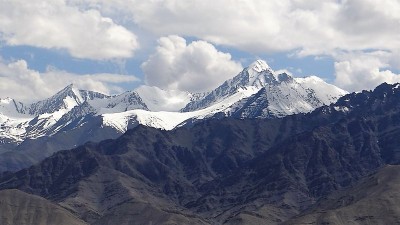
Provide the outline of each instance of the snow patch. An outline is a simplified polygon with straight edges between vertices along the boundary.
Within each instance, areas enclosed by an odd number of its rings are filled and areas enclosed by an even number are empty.
[[[252,63],[249,67],[250,68],[258,73],[261,73],[263,71],[271,70],[271,69],[267,63],[265,62],[267,61],[261,60],[256,60],[256,61]]]

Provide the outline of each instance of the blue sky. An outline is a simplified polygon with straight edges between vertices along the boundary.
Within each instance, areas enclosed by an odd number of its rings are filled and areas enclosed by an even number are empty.
[[[373,88],[383,82],[400,82],[400,28],[400,0],[346,0],[342,1],[292,0],[271,1],[253,0],[245,1],[173,0],[151,1],[127,0],[63,0],[43,1],[1,0],[0,16],[0,98],[7,96],[23,100],[39,99],[50,95],[72,82],[81,89],[90,89],[111,94],[133,89],[140,85],[149,85],[167,89],[195,92],[210,90],[233,76],[256,59],[265,59],[274,70],[284,69],[299,77],[315,75],[350,92]]]

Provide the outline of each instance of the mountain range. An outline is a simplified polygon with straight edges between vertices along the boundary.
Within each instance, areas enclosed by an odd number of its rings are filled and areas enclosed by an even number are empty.
[[[400,129],[400,84],[391,85],[384,83],[373,90],[347,94],[332,104],[322,106],[310,112],[272,118],[252,118],[240,119],[233,117],[214,117],[168,131],[140,125],[126,131],[122,136],[97,143],[89,142],[71,150],[59,151],[38,164],[16,172],[4,172],[0,177],[0,194],[11,195],[7,190],[18,189],[12,193],[20,199],[35,199],[51,207],[43,208],[42,215],[48,215],[50,210],[60,207],[68,212],[59,212],[71,221],[98,225],[111,224],[395,224],[400,222],[400,212],[398,206],[399,167],[400,159],[399,141]],[[5,201],[0,207],[7,208],[11,204]]]
[[[325,82],[317,77],[295,78],[288,74],[275,72],[263,60],[257,60],[233,78],[226,81],[214,90],[206,93],[192,93],[170,90],[162,90],[156,87],[142,86],[134,90],[111,96],[89,90],[79,90],[73,85],[68,86],[50,98],[29,104],[20,102],[10,98],[0,99],[0,171],[21,169],[31,165],[60,150],[72,148],[90,141],[99,141],[110,138],[116,138],[128,130],[140,124],[145,126],[169,130],[182,126],[191,126],[205,119],[214,118],[230,117],[242,119],[253,118],[261,118],[266,119],[279,118],[294,114],[309,112],[321,106],[330,104],[347,93],[343,90]]]

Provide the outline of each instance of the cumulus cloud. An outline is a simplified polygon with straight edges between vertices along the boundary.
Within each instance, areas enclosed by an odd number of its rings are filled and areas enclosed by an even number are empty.
[[[298,55],[306,55],[327,54],[337,49],[353,50],[372,49],[392,49],[400,45],[400,33],[398,28],[400,24],[400,0],[344,0],[340,1],[334,0],[321,1],[317,0],[283,0],[277,1],[249,0],[245,1],[239,0],[196,0],[188,1],[174,0],[152,1],[127,0],[70,0],[76,4],[85,2],[86,6],[109,12],[116,11],[130,15],[137,25],[154,33],[160,35],[176,34],[182,36],[193,36],[217,44],[221,44],[236,47],[251,52],[262,52],[298,50]]]
[[[365,89],[372,89],[384,82],[391,83],[400,82],[400,74],[397,74],[389,70],[390,65],[388,64],[394,57],[398,57],[388,52],[376,51],[374,52],[357,54],[355,53],[340,56],[338,60],[335,64],[336,75],[335,84],[344,89],[351,91],[359,91]]]
[[[92,9],[80,9],[76,7],[68,5],[64,0],[54,0],[48,1],[32,0],[28,1],[20,0],[0,0],[0,39],[9,45],[28,45],[42,48],[55,49],[62,49],[68,51],[73,57],[100,60],[114,58],[124,58],[131,57],[136,49],[139,47],[135,34],[123,27],[115,23],[112,19],[102,16],[98,10]]]
[[[145,75],[145,80],[146,84],[164,89],[177,90],[196,92],[208,91],[216,87],[226,80],[234,76],[242,70],[241,64],[232,60],[230,54],[224,53],[217,50],[214,46],[207,42],[203,41],[197,41],[187,44],[184,38],[177,36],[162,37],[158,41],[158,46],[155,53],[149,57],[147,61],[143,63],[141,67]]]
[[[0,98],[10,97],[22,101],[31,101],[43,99],[52,95],[66,86],[72,83],[81,89],[92,90],[108,94],[114,92],[118,92],[122,91],[118,84],[128,82],[134,82],[138,80],[136,77],[127,75],[109,74],[98,74],[78,75],[55,69],[51,69],[43,73],[28,68],[27,62],[23,60],[18,60],[18,61],[7,63],[0,61]]]

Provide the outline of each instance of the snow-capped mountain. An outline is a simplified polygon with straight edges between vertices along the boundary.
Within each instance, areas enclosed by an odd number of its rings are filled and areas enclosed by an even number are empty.
[[[258,60],[245,69],[240,73],[217,88],[207,93],[192,93],[170,90],[162,90],[156,87],[142,86],[134,90],[111,96],[88,90],[79,90],[73,85],[68,86],[50,98],[30,104],[26,104],[10,98],[0,99],[0,171],[21,169],[31,165],[60,150],[72,148],[90,141],[96,142],[107,139],[116,138],[126,131],[140,124],[146,126],[168,130],[181,126],[188,126],[199,121],[210,118],[232,117],[239,118],[268,118],[283,117],[291,114],[308,112],[320,106],[334,102],[346,92],[316,77],[296,78],[284,73],[278,73],[272,70],[264,61]]]
[[[182,111],[187,112],[206,108],[214,104],[221,104],[225,108],[221,111],[228,115],[233,115],[242,118],[267,118],[282,117],[293,114],[310,112],[314,109],[323,105],[328,105],[347,93],[347,92],[333,85],[328,84],[318,77],[294,78],[286,73],[276,73],[269,67],[265,61],[257,60],[235,77],[227,81],[203,98],[189,103]]]
[[[269,67],[265,61],[257,60],[236,76],[209,93],[190,94],[186,92],[166,91],[153,87],[141,86],[136,90],[152,111],[138,110],[126,111],[118,113],[110,113],[102,115],[104,124],[124,132],[129,128],[139,124],[168,130],[187,123],[191,123],[218,115],[219,116],[232,116],[242,118],[269,118],[282,117],[293,114],[310,112],[314,109],[323,105],[328,105],[347,93],[347,92],[333,85],[328,84],[318,77],[295,78],[285,73],[276,73]],[[188,102],[179,112],[176,112],[178,107],[183,105]],[[171,111],[160,111],[163,109],[168,109],[169,106]]]
[[[241,118],[268,118],[283,117],[288,115],[309,112],[321,106],[336,102],[339,97],[346,94],[346,92],[332,85],[326,83],[321,79],[314,76],[303,78],[294,78],[284,73],[278,75],[277,83],[273,85],[269,84],[262,88],[255,94],[236,103],[232,106],[230,112],[233,116]]]
[[[184,108],[182,110],[183,112],[194,111],[199,109],[203,109],[207,107],[216,103],[220,103],[229,98],[231,98],[234,96],[236,101],[254,94],[268,83],[274,81],[274,74],[272,70],[265,61],[257,60],[232,79],[226,81],[220,86],[211,92],[203,98],[197,100],[190,103]]]
[[[335,101],[346,92],[315,77],[295,78],[285,73],[276,73],[263,60],[258,60],[243,70],[243,71],[214,90],[208,93],[194,93],[170,90],[162,90],[156,87],[142,86],[135,90],[112,96],[86,90],[79,90],[73,85],[68,86],[50,98],[31,104],[25,104],[9,98],[0,100],[0,137],[20,142],[28,138],[33,139],[44,136],[51,136],[59,132],[67,132],[82,126],[95,119],[97,128],[107,127],[115,130],[120,133],[139,124],[169,130],[187,123],[212,117],[217,114],[219,116],[232,116],[242,118],[266,118],[283,117],[291,114],[308,112],[320,106],[329,104]]]
[[[70,124],[74,122],[77,126],[82,125],[75,120],[83,120],[84,116],[108,113],[113,113],[137,109],[141,109],[148,110],[146,106],[136,92],[126,92],[122,94],[114,96],[110,96],[91,91],[79,90],[74,85],[69,85],[51,97],[47,99],[30,104],[24,104],[9,98],[0,100],[0,138],[8,138],[20,142],[28,138],[37,138],[43,136],[51,136]]]

